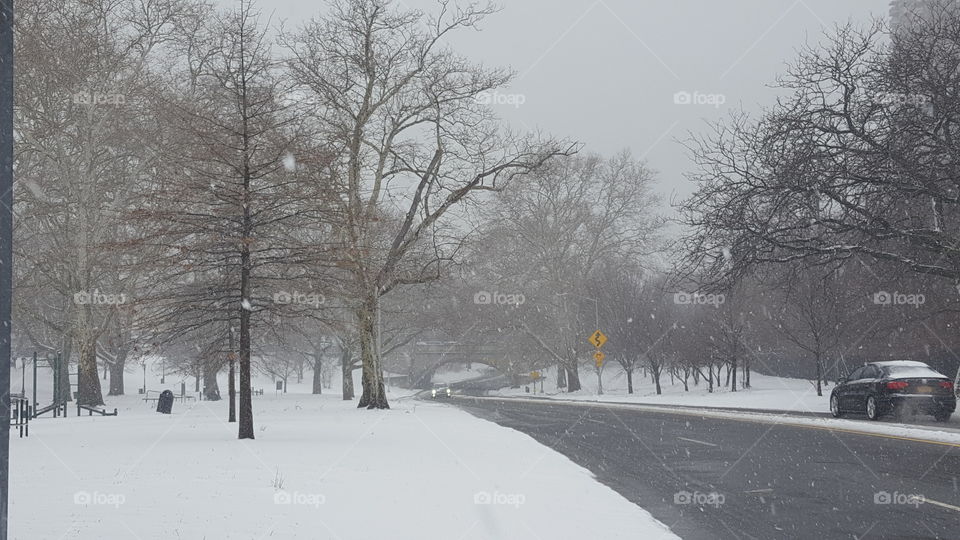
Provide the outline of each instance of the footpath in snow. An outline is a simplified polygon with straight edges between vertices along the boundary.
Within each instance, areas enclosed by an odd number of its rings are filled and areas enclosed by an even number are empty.
[[[254,397],[256,441],[237,441],[235,424],[226,423],[227,402],[175,403],[173,415],[160,415],[135,395],[108,399],[108,408],[118,407],[119,417],[43,418],[32,423],[29,438],[11,438],[10,538],[21,540],[54,539],[309,539],[519,539],[542,538],[665,539],[677,537],[643,510],[596,481],[588,471],[523,434],[476,418],[453,407],[392,395],[392,411],[360,411],[337,395],[277,394],[267,391],[267,395]],[[292,392],[307,390],[307,384],[290,386]]]

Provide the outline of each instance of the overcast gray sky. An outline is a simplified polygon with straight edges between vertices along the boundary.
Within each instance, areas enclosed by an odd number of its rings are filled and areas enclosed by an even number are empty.
[[[499,0],[502,11],[486,20],[481,32],[456,35],[453,44],[459,52],[486,64],[511,67],[519,73],[512,86],[497,97],[502,116],[517,128],[537,129],[584,142],[587,150],[610,154],[627,147],[659,172],[659,189],[664,196],[689,194],[691,186],[681,177],[690,167],[683,148],[676,142],[689,131],[702,131],[708,121],[724,116],[734,107],[754,111],[772,103],[776,94],[767,87],[804,42],[819,40],[824,30],[849,20],[867,22],[871,16],[887,16],[890,0]],[[324,7],[322,0],[261,0],[260,9],[292,26],[319,13]],[[674,103],[677,91],[721,96],[692,98],[712,103],[681,105]],[[434,0],[404,0],[397,4],[430,11],[436,4]],[[225,6],[233,0],[218,0]]]

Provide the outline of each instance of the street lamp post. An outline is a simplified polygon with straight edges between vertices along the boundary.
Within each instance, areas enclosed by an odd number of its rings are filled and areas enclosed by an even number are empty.
[[[14,204],[13,190],[14,182],[13,124],[14,120],[14,0],[2,0],[0,4],[0,540],[7,540],[8,534],[9,464],[10,388],[12,320],[11,314],[13,279],[12,269],[13,257],[12,243],[13,239],[12,209]]]

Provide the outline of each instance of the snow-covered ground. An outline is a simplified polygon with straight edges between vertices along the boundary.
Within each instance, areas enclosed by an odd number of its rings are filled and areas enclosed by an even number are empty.
[[[444,371],[439,371],[433,375],[432,380],[435,383],[448,384],[495,375],[498,373],[495,368],[481,364],[473,363],[468,370],[463,366],[451,366],[452,369]]]
[[[227,402],[175,403],[172,416],[157,414],[135,394],[143,373],[131,373],[128,389],[134,394],[106,400],[109,408],[118,407],[119,417],[46,418],[33,421],[29,438],[11,438],[11,489],[10,526],[11,539],[248,539],[459,538],[465,539],[554,538],[677,538],[646,512],[599,482],[586,470],[521,433],[476,418],[453,407],[414,400],[406,391],[392,390],[392,411],[355,410],[355,402],[342,402],[337,389],[321,396],[308,395],[308,382],[290,385],[288,394],[275,394],[265,380],[266,395],[254,397],[256,441],[237,441],[235,424],[226,423]],[[180,380],[168,376],[166,386],[178,392]],[[161,389],[157,380],[149,380],[148,387]]]
[[[788,413],[775,413],[753,412],[738,410],[715,410],[696,408],[671,407],[633,403],[593,402],[583,400],[557,400],[565,405],[606,409],[643,410],[654,412],[663,412],[701,417],[724,419],[790,426],[807,426],[828,430],[852,432],[943,443],[949,446],[960,447],[960,430],[956,430],[951,427],[944,428],[939,424],[934,427],[928,426],[924,427],[892,422],[873,422],[857,420],[795,416]],[[537,399],[521,397],[510,397],[514,400],[537,402]],[[487,397],[482,399],[504,399],[496,397]]]
[[[829,413],[829,397],[832,385],[823,389],[823,396],[817,396],[815,387],[807,380],[769,376],[756,373],[751,374],[751,388],[731,392],[728,388],[716,389],[711,394],[703,380],[698,387],[689,381],[689,391],[684,391],[682,380],[676,378],[672,384],[668,373],[661,377],[662,394],[657,396],[654,384],[638,372],[634,375],[634,394],[628,394],[625,375],[618,365],[608,364],[603,373],[603,395],[598,394],[597,376],[594,370],[580,372],[583,389],[570,393],[557,391],[555,370],[547,370],[543,385],[544,393],[540,393],[540,383],[526,391],[526,387],[502,389],[492,395],[533,397],[611,403],[627,403],[744,409]],[[952,430],[960,429],[960,413],[956,413],[945,426]],[[884,419],[880,424],[895,424],[891,419]],[[925,415],[922,420],[931,420]]]
[[[704,380],[697,387],[689,380],[689,391],[684,391],[682,380],[676,378],[672,383],[668,373],[661,377],[662,394],[657,396],[655,387],[649,377],[644,378],[638,370],[634,375],[634,393],[628,395],[626,377],[619,365],[607,364],[603,374],[603,395],[598,395],[597,375],[593,370],[582,370],[580,374],[583,389],[574,393],[559,392],[556,386],[555,369],[546,370],[543,388],[547,396],[568,399],[599,401],[686,405],[814,412],[829,412],[829,388],[824,389],[824,396],[817,396],[815,387],[807,380],[773,377],[755,373],[751,374],[751,388],[731,392],[726,388],[715,388],[713,393],[709,392]],[[527,393],[524,387],[500,390],[499,394],[534,396],[531,384],[531,393]],[[536,395],[541,396],[539,382],[536,386]]]

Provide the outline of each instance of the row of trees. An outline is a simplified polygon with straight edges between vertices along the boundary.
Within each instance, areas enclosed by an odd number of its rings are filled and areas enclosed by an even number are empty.
[[[482,96],[509,83],[510,72],[475,65],[446,47],[450,34],[476,27],[493,9],[442,2],[436,15],[405,10],[386,0],[333,0],[321,16],[293,30],[270,28],[248,0],[225,12],[193,0],[25,2],[19,17],[17,133],[17,332],[23,345],[76,358],[81,403],[102,404],[98,367],[110,372],[110,394],[122,394],[124,367],[144,355],[162,355],[170,369],[198,377],[209,399],[219,399],[218,373],[229,372],[230,420],[238,416],[240,438],[253,438],[251,379],[254,368],[284,380],[311,368],[318,394],[339,370],[345,399],[354,399],[353,371],[361,370],[360,407],[387,408],[383,370],[429,373],[433,368],[409,353],[419,340],[448,344],[467,360],[488,363],[513,376],[555,366],[559,386],[578,391],[592,348],[585,340],[598,327],[611,336],[605,352],[625,373],[632,392],[637,369],[649,375],[659,391],[663,373],[734,390],[756,369],[810,378],[818,388],[850,358],[903,355],[930,333],[939,340],[926,354],[937,359],[949,346],[959,272],[953,260],[958,198],[955,139],[960,16],[945,3],[915,16],[912,24],[896,29],[843,27],[824,45],[811,46],[783,78],[784,98],[757,120],[739,114],[690,144],[698,191],[681,205],[682,239],[671,244],[652,189],[655,174],[627,152],[608,157],[583,153],[567,142],[506,131]]]
[[[576,151],[570,143],[507,131],[479,96],[509,83],[511,73],[474,64],[447,48],[449,34],[476,27],[493,9],[472,4],[462,7],[442,0],[436,15],[407,10],[387,0],[332,0],[322,15],[293,30],[271,28],[250,0],[239,1],[237,9],[219,10],[195,0],[26,2],[20,4],[17,91],[17,317],[20,342],[77,359],[79,402],[89,405],[103,404],[97,366],[108,365],[112,393],[121,394],[124,367],[135,355],[158,354],[171,358],[171,368],[201,374],[210,397],[217,395],[216,374],[228,366],[232,405],[236,369],[240,438],[254,438],[250,381],[255,351],[267,360],[278,350],[303,350],[312,355],[338,341],[346,376],[358,362],[362,371],[361,407],[387,408],[379,346],[405,339],[403,329],[377,337],[382,299],[439,278],[454,261],[466,234],[466,203],[494,204],[496,195],[558,157]],[[265,371],[283,372],[280,365],[265,365]]]
[[[916,357],[918,349],[948,357],[955,340],[957,287],[960,280],[957,252],[960,179],[957,168],[958,89],[960,85],[960,13],[955,2],[934,0],[918,4],[893,29],[881,20],[865,28],[852,24],[838,28],[823,44],[809,45],[778,82],[784,97],[757,119],[739,115],[716,125],[712,133],[692,140],[689,147],[697,168],[692,176],[698,191],[681,206],[685,233],[681,243],[680,277],[695,280],[711,291],[734,290],[746,283],[785,277],[791,286],[790,303],[800,327],[786,337],[819,361],[824,350],[877,337],[891,342],[891,330],[902,330],[908,343],[901,357]],[[896,308],[900,321],[886,320],[860,307],[869,291],[878,305]],[[842,279],[843,272],[875,287],[870,291]]]
[[[592,364],[586,338],[598,325],[612,338],[605,348],[630,377],[639,365],[657,382],[664,370],[716,381],[708,375],[713,366],[727,366],[730,388],[749,383],[750,368],[809,378],[821,393],[828,376],[842,375],[846,363],[878,358],[922,357],[949,373],[957,369],[954,358],[958,273],[955,247],[960,230],[954,222],[960,201],[956,128],[960,82],[960,16],[954,2],[934,1],[920,6],[896,29],[879,20],[864,29],[852,24],[839,28],[822,43],[807,47],[779,82],[784,97],[757,119],[739,113],[688,144],[695,164],[696,193],[680,204],[681,240],[672,244],[657,243],[659,228],[649,191],[650,172],[624,155],[610,160],[580,156],[542,169],[534,183],[497,206],[498,212],[471,246],[469,272],[458,286],[467,299],[470,290],[499,291],[509,300],[523,294],[523,304],[475,307],[463,323],[477,324],[487,343],[496,343],[512,361],[499,361],[519,373],[556,364],[561,387],[580,388],[579,368]],[[725,301],[711,306],[706,295],[722,295]],[[667,245],[666,256],[651,256]]]

